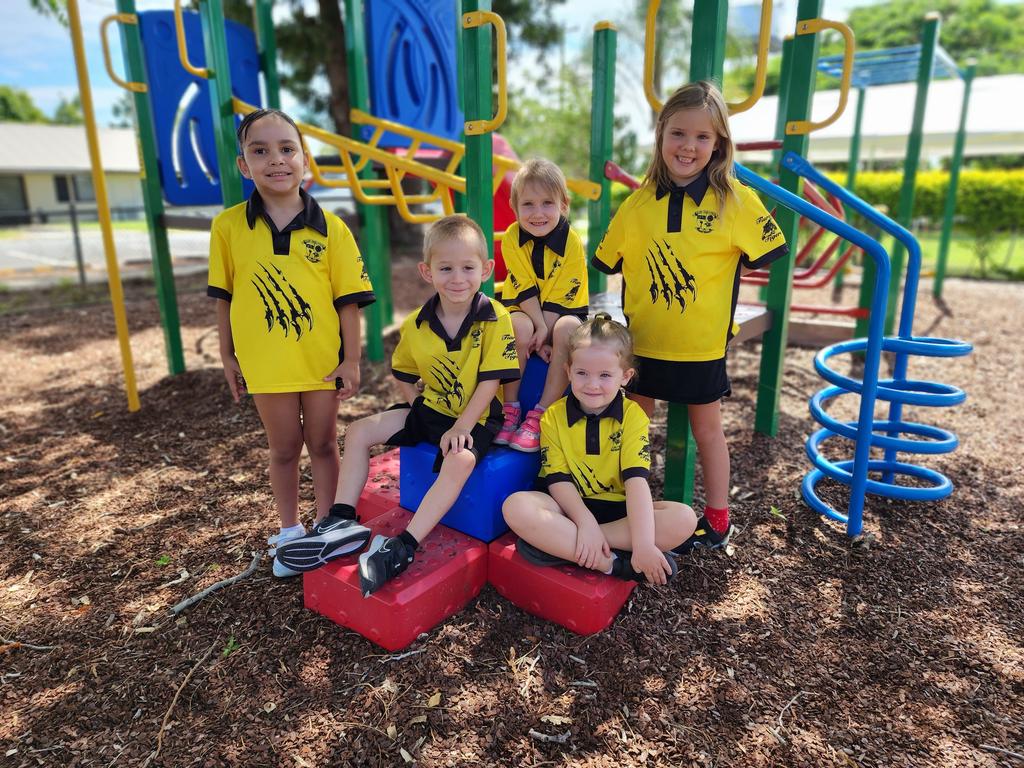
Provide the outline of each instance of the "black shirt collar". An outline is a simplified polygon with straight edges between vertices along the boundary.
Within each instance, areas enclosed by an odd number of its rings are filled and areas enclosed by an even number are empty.
[[[568,426],[572,427],[577,421],[584,418],[597,419],[608,417],[613,418],[622,423],[623,419],[623,395],[621,390],[600,414],[588,414],[583,411],[576,396],[571,392],[567,395],[566,411]]]
[[[695,204],[700,205],[705,195],[709,185],[706,166],[697,177],[688,184],[681,187],[671,182],[666,186],[658,184],[656,191],[656,199],[659,200],[668,194],[678,198],[681,204],[681,199],[684,194],[688,195],[693,200]]]
[[[548,248],[560,256],[564,256],[566,246],[570,227],[566,217],[562,216],[559,220],[554,229],[546,235],[539,238],[532,235],[520,224],[519,227],[519,246],[521,247],[531,240],[536,243],[540,243]]]
[[[282,231],[294,231],[308,226],[327,238],[328,231],[325,215],[315,199],[300,187],[299,194],[303,202],[304,207],[288,225]],[[268,215],[262,198],[257,189],[253,191],[246,205],[246,218],[249,228],[253,230],[258,217],[263,217],[274,232],[276,227]]]
[[[449,337],[437,314],[440,303],[440,296],[436,293],[420,308],[415,321],[417,328],[425,321],[432,331],[445,342],[448,351],[457,351],[473,323],[479,321],[496,321],[497,317],[492,303],[486,295],[478,291],[474,298],[470,309],[462,323],[458,332],[454,338]]]

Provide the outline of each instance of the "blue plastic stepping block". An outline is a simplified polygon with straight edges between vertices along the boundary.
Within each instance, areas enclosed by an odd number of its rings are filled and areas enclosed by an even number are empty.
[[[520,453],[504,447],[496,447],[489,451],[472,473],[455,504],[442,520],[441,524],[488,543],[509,530],[502,515],[501,507],[506,498],[514,492],[533,489],[540,469],[540,453]],[[416,446],[400,448],[400,504],[405,509],[415,511],[438,476],[432,470],[438,447],[427,442]]]

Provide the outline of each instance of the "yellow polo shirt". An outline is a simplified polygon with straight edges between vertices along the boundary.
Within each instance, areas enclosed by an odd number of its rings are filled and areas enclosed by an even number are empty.
[[[502,254],[508,273],[502,287],[501,302],[511,310],[518,309],[521,302],[537,296],[542,310],[564,315],[570,314],[585,319],[588,312],[589,291],[585,250],[579,236],[571,227],[565,217],[561,217],[555,228],[543,238],[535,238],[515,222],[507,229],[502,240]]]
[[[591,415],[582,411],[576,398],[571,393],[547,408],[541,419],[541,476],[549,486],[558,482],[573,482],[583,497],[611,501],[625,501],[625,481],[632,477],[648,478],[650,470],[649,420],[641,407],[619,393],[601,414]]]
[[[495,379],[504,382],[519,379],[519,371],[510,314],[499,302],[478,292],[471,308],[454,338],[449,337],[437,315],[440,299],[437,293],[416,312],[409,315],[402,324],[400,339],[392,358],[392,373],[399,380],[414,384],[420,378],[424,384],[424,404],[442,414],[456,418],[462,413],[475,391],[478,382]],[[501,413],[500,387],[491,409],[486,409],[477,422],[484,424],[494,407]]]
[[[212,223],[207,295],[231,302],[230,323],[236,353],[249,393],[275,393],[334,389],[336,384],[322,379],[339,365],[342,355],[338,308],[354,302],[363,307],[376,300],[359,251],[349,228],[335,215],[323,211],[313,198],[300,190],[305,208],[280,232],[266,212],[258,192],[254,192],[248,201],[221,212]]]
[[[666,189],[646,187],[636,191],[620,206],[591,263],[608,274],[621,272],[623,276],[623,307],[638,355],[668,361],[708,361],[721,359],[735,331],[733,320],[739,290],[741,267],[762,268],[789,252],[780,229],[755,193],[734,179],[724,211],[714,191],[709,188],[705,173],[683,188]]]

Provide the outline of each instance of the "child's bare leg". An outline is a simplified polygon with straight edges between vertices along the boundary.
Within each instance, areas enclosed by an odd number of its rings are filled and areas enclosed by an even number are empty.
[[[476,464],[475,454],[465,449],[457,453],[450,453],[444,457],[438,476],[421,502],[407,528],[408,532],[418,541],[422,542],[454,504],[457,499]]]
[[[655,545],[660,551],[666,552],[678,546],[691,536],[696,527],[697,521],[694,511],[686,503],[663,501],[654,501]],[[600,527],[611,548],[628,551],[632,551],[632,544],[628,519],[624,518],[614,522],[605,524]]]
[[[355,507],[367,480],[369,469],[369,452],[371,447],[381,444],[403,428],[410,410],[405,408],[386,411],[361,419],[351,424],[346,431],[344,452],[342,456],[339,482],[333,501]]]
[[[271,486],[282,529],[298,525],[298,474],[303,438],[300,410],[300,395],[296,393],[253,394],[254,401],[266,432],[270,451],[269,471]]]
[[[529,354],[528,345],[534,331],[534,324],[525,312],[518,311],[510,313],[515,337],[520,375],[522,377]],[[502,388],[504,403],[517,402],[520,385],[520,379],[512,382],[505,383]]]
[[[302,414],[302,424],[303,438],[310,456],[311,468],[316,505],[316,523],[326,516],[333,501],[339,475],[339,456],[337,438],[337,423],[338,401],[334,390],[306,391],[300,394]]]
[[[689,419],[694,438],[696,442],[703,473],[705,498],[707,506],[716,509],[724,509],[728,507],[728,494],[730,475],[730,458],[722,424],[720,400],[706,404],[688,406]]]
[[[572,562],[576,559],[577,526],[561,510],[556,501],[546,493],[531,491],[523,491],[510,495],[503,504],[503,515],[510,528],[523,539],[547,554]],[[599,556],[594,566],[595,570],[606,572],[611,565],[611,558]]]
[[[568,384],[568,379],[565,368],[568,358],[568,340],[572,332],[583,323],[577,316],[566,315],[558,318],[555,323],[551,334],[552,344],[552,352],[544,388],[538,406],[546,408],[564,395]]]
[[[634,393],[628,393],[628,397],[639,405],[640,405],[650,420],[653,418],[656,402],[654,398]]]

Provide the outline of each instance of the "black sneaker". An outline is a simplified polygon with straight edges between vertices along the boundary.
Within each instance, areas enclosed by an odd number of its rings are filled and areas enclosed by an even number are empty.
[[[351,519],[328,516],[315,526],[309,535],[291,540],[278,546],[276,555],[277,559],[283,566],[298,572],[307,572],[320,567],[332,560],[357,551],[363,548],[371,535],[370,530]]]
[[[632,552],[620,550],[612,550],[616,557],[612,565],[611,575],[624,580],[635,581],[641,583],[648,583],[647,577],[641,572],[636,571],[633,567],[631,562]],[[666,561],[670,565],[671,572],[666,576],[669,581],[676,576],[678,571],[677,566],[674,559],[670,553],[663,553]]]
[[[414,560],[414,550],[398,537],[389,537],[379,534],[373,539],[369,549],[359,556],[359,564],[360,586],[365,599],[382,587],[385,583],[403,573]]]
[[[734,526],[730,523],[725,533],[718,533],[712,528],[705,517],[701,516],[694,532],[685,542],[672,550],[673,553],[681,555],[686,554],[697,548],[718,549],[726,545],[734,531]]]
[[[530,544],[521,538],[516,541],[516,547],[517,551],[522,558],[531,564],[543,567],[555,567],[565,565],[575,565],[575,563],[550,555]]]

